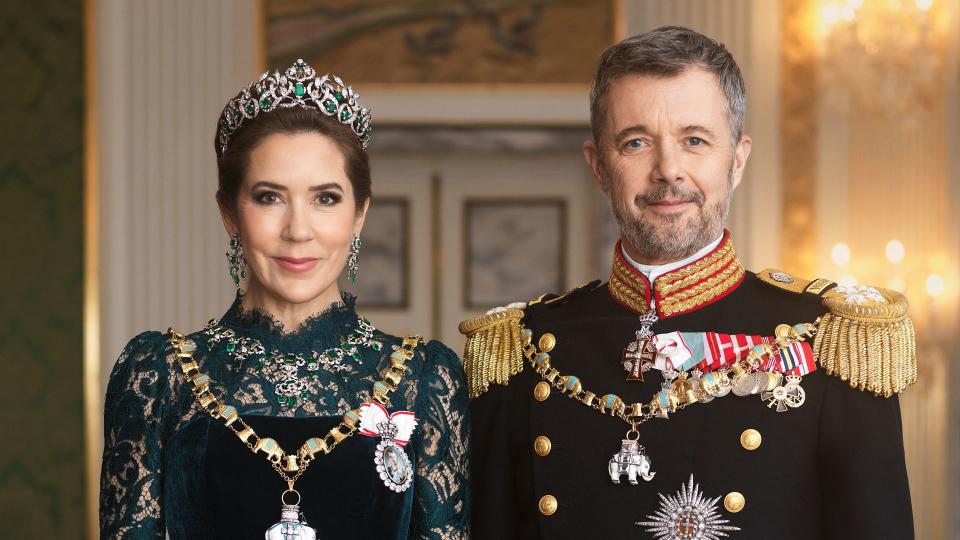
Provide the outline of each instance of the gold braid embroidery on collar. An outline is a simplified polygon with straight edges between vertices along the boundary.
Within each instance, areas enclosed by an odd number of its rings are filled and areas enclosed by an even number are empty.
[[[710,302],[729,290],[741,280],[745,273],[741,264],[730,265],[721,273],[702,283],[676,294],[661,298],[658,308],[664,316],[687,311],[694,307]],[[689,299],[684,298],[691,295]]]
[[[628,268],[619,255],[620,246],[618,242],[614,256],[613,268],[609,282],[609,290],[612,297],[620,303],[639,313],[649,312],[649,301],[646,284],[642,278],[634,273],[633,268]]]
[[[658,277],[652,286],[656,293],[658,313],[662,316],[667,316],[687,311],[709,303],[726,293],[741,281],[745,272],[736,254],[729,232],[724,232],[724,238],[718,248],[700,260]],[[637,313],[644,313],[649,310],[651,292],[645,278],[638,274],[622,257],[618,242],[609,284],[609,292],[615,300]]]
[[[700,260],[662,276],[656,280],[655,287],[658,293],[662,296],[667,294],[672,290],[683,289],[699,282],[717,272],[723,267],[733,263],[739,264],[732,242],[727,239],[712,253]]]

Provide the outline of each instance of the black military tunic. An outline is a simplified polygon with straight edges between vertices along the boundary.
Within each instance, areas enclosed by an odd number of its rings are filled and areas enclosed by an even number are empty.
[[[540,376],[528,364],[506,384],[493,384],[472,402],[472,533],[475,540],[548,538],[607,539],[654,538],[641,523],[663,507],[661,496],[674,496],[691,478],[706,499],[717,498],[717,517],[740,529],[725,533],[739,539],[905,539],[913,537],[911,506],[904,457],[898,397],[883,398],[858,390],[822,369],[806,375],[801,382],[807,396],[802,406],[779,414],[756,395],[740,397],[730,394],[706,404],[697,403],[669,415],[668,419],[653,418],[638,427],[640,441],[652,462],[653,480],[613,484],[606,464],[618,450],[629,426],[619,418],[601,414],[554,389],[547,393]],[[644,382],[626,381],[620,357],[640,325],[637,318],[653,293],[660,319],[651,328],[657,334],[674,331],[711,332],[771,336],[779,323],[813,322],[827,311],[815,294],[796,294],[771,285],[741,267],[727,236],[722,245],[698,263],[658,278],[653,286],[618,256],[610,283],[588,285],[560,298],[547,297],[524,308],[522,323],[537,339],[546,332],[557,337],[550,364],[564,375],[576,375],[586,389],[599,395],[614,393],[628,403],[647,403],[662,388],[660,371],[647,371]],[[679,284],[679,297],[660,282]],[[732,255],[718,256],[726,248]]]

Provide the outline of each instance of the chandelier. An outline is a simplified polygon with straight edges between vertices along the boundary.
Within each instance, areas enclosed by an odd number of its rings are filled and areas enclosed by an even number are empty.
[[[948,10],[931,0],[824,0],[820,10],[820,47],[822,74],[829,101],[839,102],[852,98],[871,108],[903,121],[905,125],[915,124],[932,109],[943,88]]]

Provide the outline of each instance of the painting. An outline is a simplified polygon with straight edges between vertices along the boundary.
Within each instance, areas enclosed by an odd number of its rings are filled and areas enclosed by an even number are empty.
[[[546,292],[560,292],[565,289],[566,275],[566,202],[562,199],[539,198],[535,199],[469,199],[464,202],[464,308],[483,309],[531,299]]]
[[[267,63],[270,69],[282,69],[301,57],[321,72],[335,73],[359,89],[401,85],[587,85],[592,78],[600,53],[614,42],[617,14],[615,0],[262,0]]]
[[[358,307],[370,309],[406,309],[409,303],[409,249],[410,243],[409,200],[399,197],[377,197],[372,200],[361,235],[362,243],[358,260],[359,265],[357,281],[352,284],[345,276],[340,279],[340,288],[357,296]]]

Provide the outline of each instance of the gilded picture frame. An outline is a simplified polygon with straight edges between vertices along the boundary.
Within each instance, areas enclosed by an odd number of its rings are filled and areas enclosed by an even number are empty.
[[[263,69],[279,69],[302,55],[320,71],[338,74],[359,93],[363,104],[373,112],[374,126],[394,125],[581,126],[589,124],[588,94],[590,81],[602,51],[626,35],[623,0],[380,0],[361,3],[357,0],[259,0],[260,22],[260,62]],[[422,44],[428,50],[446,51],[445,77],[430,76],[435,63],[411,76],[385,73],[375,78],[356,70],[371,70],[386,61],[378,58],[377,51],[403,48],[382,44],[391,31],[405,41]],[[313,35],[319,17],[304,17],[302,9],[325,9],[328,14],[325,29],[328,42],[351,43],[360,50],[337,55],[334,62],[312,53],[307,47],[281,46],[281,38],[301,32]],[[359,5],[427,10],[426,14],[407,22],[395,12],[391,28],[389,18],[383,31],[370,21],[364,28],[348,28],[347,20],[337,15]],[[602,21],[602,30],[594,29],[589,44],[582,40],[570,40],[570,34],[580,35],[584,32],[569,28],[571,21]],[[536,46],[543,41],[575,46],[578,61],[575,68],[566,65],[564,52]],[[510,64],[511,54],[497,54],[512,47],[525,52],[512,55],[515,59],[529,53],[531,41],[536,57]],[[478,21],[484,6],[493,6],[496,23]],[[460,52],[478,50],[492,60],[475,62]],[[291,30],[281,25],[282,18],[298,27]],[[362,44],[371,31],[373,47]],[[569,11],[553,21],[554,10]],[[449,21],[460,18],[455,32]],[[539,16],[530,10],[541,5]],[[505,42],[508,48],[490,44]]]

